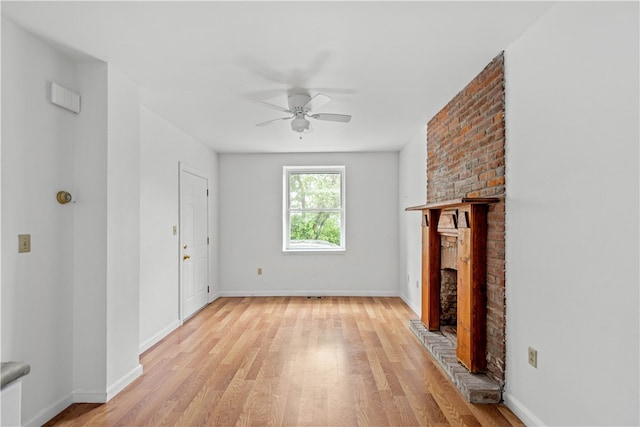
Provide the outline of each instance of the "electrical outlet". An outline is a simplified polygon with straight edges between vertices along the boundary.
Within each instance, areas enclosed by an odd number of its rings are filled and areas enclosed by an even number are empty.
[[[537,368],[537,350],[531,347],[529,347],[528,350],[528,363],[535,368]]]
[[[21,253],[26,253],[31,252],[31,249],[30,234],[20,234],[19,236],[18,234],[19,245],[18,252]]]
[[[257,273],[258,275],[262,275],[263,273],[262,268],[257,268]]]

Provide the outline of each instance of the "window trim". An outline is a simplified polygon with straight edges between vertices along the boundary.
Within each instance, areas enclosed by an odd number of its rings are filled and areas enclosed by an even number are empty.
[[[343,165],[334,165],[330,166],[283,166],[283,248],[283,252],[288,253],[344,253],[346,249],[346,195],[345,191],[346,187],[346,167]],[[340,212],[340,239],[341,245],[337,248],[307,248],[301,247],[292,248],[290,245],[290,218],[292,212],[304,212],[304,210],[289,208],[290,189],[289,187],[291,173],[340,173],[340,195],[341,205],[339,209],[326,209],[326,211],[335,212]],[[316,211],[321,211],[324,209],[313,209]]]

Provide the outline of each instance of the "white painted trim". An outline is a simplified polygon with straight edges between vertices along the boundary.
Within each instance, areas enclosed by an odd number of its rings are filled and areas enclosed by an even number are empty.
[[[173,331],[178,328],[181,324],[180,319],[176,319],[166,327],[144,342],[140,344],[139,349],[139,354],[143,353],[153,346],[159,342]]]
[[[40,426],[44,424],[50,420],[72,404],[76,402],[74,398],[74,394],[69,394],[53,404],[45,408],[40,411],[33,417],[29,420],[25,421],[23,419],[22,425],[27,426]]]
[[[73,391],[73,403],[107,403],[107,395],[106,391],[102,390],[94,390],[78,389]]]
[[[107,388],[106,399],[107,402],[117,395],[120,392],[140,376],[142,375],[143,371],[143,367],[140,363],[138,365],[122,377]]]
[[[207,301],[207,303],[195,311],[190,315],[181,321],[181,326],[186,322],[197,315],[198,314],[202,311],[207,308],[210,303],[210,302]]]
[[[508,392],[504,392],[503,395],[504,403],[522,422],[528,426],[545,426],[545,424],[539,419],[527,408],[519,401],[515,398]]]
[[[283,253],[334,253],[343,254],[346,250],[346,165],[335,165],[333,166],[283,166],[283,209],[282,213],[283,217]],[[335,249],[307,248],[290,248],[290,220],[291,212],[295,210],[290,207],[290,174],[295,173],[307,174],[316,172],[335,173],[340,174],[340,189],[341,205],[339,209],[321,209],[327,212],[340,212],[340,247]],[[296,209],[296,211],[304,212],[304,209]]]
[[[219,292],[219,297],[267,297],[276,296],[280,297],[293,296],[342,296],[365,297],[399,297],[398,293],[394,291],[378,291],[374,292],[370,291],[337,291],[333,290],[329,291],[325,290],[307,290],[303,291],[291,290],[269,290],[271,291],[258,290],[234,291],[223,291]]]
[[[417,317],[418,315],[418,314],[421,310],[420,308],[413,305],[404,294],[400,294],[399,296],[403,301],[413,312]]]

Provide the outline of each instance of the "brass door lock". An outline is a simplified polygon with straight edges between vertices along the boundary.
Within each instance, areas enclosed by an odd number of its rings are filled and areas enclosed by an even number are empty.
[[[66,204],[72,201],[72,196],[69,192],[65,191],[59,191],[56,197],[57,201],[61,204]]]

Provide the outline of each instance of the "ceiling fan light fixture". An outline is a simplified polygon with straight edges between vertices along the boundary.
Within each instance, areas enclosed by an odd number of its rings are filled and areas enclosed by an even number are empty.
[[[312,97],[305,93],[290,93],[288,97],[288,109],[265,101],[256,101],[254,102],[268,108],[291,114],[289,117],[283,117],[265,121],[261,123],[257,123],[256,126],[264,126],[282,120],[291,120],[291,129],[300,134],[309,132],[312,130],[309,118],[316,120],[348,123],[351,119],[350,115],[330,113],[316,113],[312,111],[322,106],[331,100],[329,96],[319,93]]]
[[[291,127],[293,131],[301,133],[309,128],[309,121],[305,118],[303,114],[298,114],[291,122]]]

